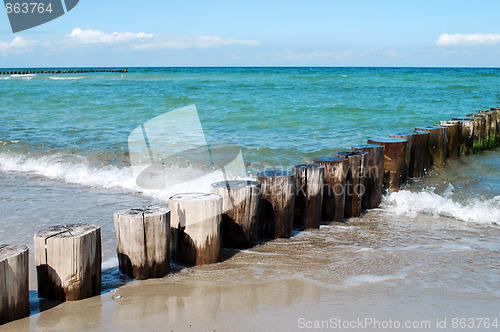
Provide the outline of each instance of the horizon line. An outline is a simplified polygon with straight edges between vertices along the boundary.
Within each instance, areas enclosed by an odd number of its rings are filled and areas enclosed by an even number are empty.
[[[297,66],[281,66],[277,65],[259,66],[248,65],[210,66],[201,66],[196,65],[190,66],[177,66],[172,66],[39,66],[17,67],[0,67],[0,70],[13,69],[51,69],[66,68],[70,69],[77,68],[149,68],[392,68],[403,69],[407,68],[440,69],[500,69],[500,67],[482,66],[309,66],[305,65]]]

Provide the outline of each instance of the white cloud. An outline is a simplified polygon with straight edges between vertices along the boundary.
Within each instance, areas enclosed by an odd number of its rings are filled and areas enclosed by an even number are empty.
[[[230,38],[223,38],[216,36],[197,36],[193,37],[189,36],[162,36],[153,39],[149,42],[136,44],[132,48],[140,50],[149,49],[173,49],[180,50],[194,48],[208,48],[235,45],[248,46],[248,47],[260,45],[260,42],[255,40],[242,40]]]
[[[242,40],[231,38],[223,38],[216,36],[177,36],[155,35],[142,32],[138,33],[124,32],[122,33],[118,32],[108,33],[97,30],[75,28],[67,37],[72,44],[113,44],[126,43],[133,49],[138,50],[161,49],[170,49],[181,50],[195,48],[208,48],[232,45],[251,46],[258,46],[261,42],[254,40]]]
[[[5,55],[9,53],[13,53],[18,54],[25,52],[31,51],[31,47],[38,43],[37,41],[25,39],[19,36],[17,36],[9,43],[0,41],[0,52],[1,52]]]
[[[76,43],[83,44],[87,44],[104,43],[108,44],[117,43],[147,39],[153,38],[153,34],[148,34],[143,32],[137,33],[126,32],[120,33],[119,32],[107,33],[97,30],[90,30],[92,29],[83,30],[80,28],[75,28],[68,37],[72,41]]]
[[[329,52],[321,52],[301,53],[294,53],[290,50],[286,50],[285,53],[286,53],[285,58],[288,60],[308,59],[319,58],[327,58],[332,56],[333,55]]]
[[[353,51],[349,51],[347,50],[343,52],[344,53],[337,54],[333,57],[338,58],[340,58],[347,57],[355,53]]]
[[[441,35],[438,39],[436,43],[439,46],[469,46],[478,45],[493,44],[500,43],[500,34],[492,34],[494,33],[486,34],[455,34],[451,35],[446,33]]]

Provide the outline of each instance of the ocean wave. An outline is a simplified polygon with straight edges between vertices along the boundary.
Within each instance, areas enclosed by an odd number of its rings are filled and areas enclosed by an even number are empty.
[[[414,219],[420,214],[428,214],[436,216],[450,217],[460,221],[482,224],[500,224],[500,196],[496,196],[490,199],[482,200],[478,198],[470,198],[463,202],[454,201],[451,197],[453,187],[449,184],[449,188],[441,195],[435,193],[433,188],[428,188],[419,192],[414,192],[407,190],[403,190],[392,193],[384,199],[382,206],[391,214],[402,215]]]
[[[225,180],[233,180],[235,177],[226,177],[219,169],[208,173],[200,174],[200,170],[189,167],[172,167],[165,169],[169,176],[186,180],[171,186],[165,185],[165,189],[144,189],[137,185],[133,169],[129,166],[120,168],[112,165],[108,165],[98,168],[90,166],[86,158],[78,156],[71,158],[62,154],[34,158],[6,153],[0,153],[0,170],[4,171],[38,175],[51,179],[63,181],[67,183],[76,184],[89,187],[109,189],[118,188],[145,195],[145,196],[163,201],[167,201],[173,194],[192,192],[198,192],[209,193],[212,183]]]
[[[49,79],[54,80],[78,80],[83,79],[83,76],[77,77],[58,77],[50,76]]]
[[[10,77],[13,78],[25,79],[29,80],[35,77],[37,75],[35,74],[11,74]]]

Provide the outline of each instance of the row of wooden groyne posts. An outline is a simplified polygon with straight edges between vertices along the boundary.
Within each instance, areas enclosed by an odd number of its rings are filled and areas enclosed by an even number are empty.
[[[0,75],[22,75],[43,74],[63,74],[86,73],[127,73],[129,68],[119,69],[93,69],[87,68],[85,69],[38,69],[16,70],[0,70]]]
[[[248,248],[258,244],[258,233],[267,239],[292,237],[294,227],[301,229],[316,229],[323,223],[342,222],[347,218],[360,216],[364,210],[379,207],[384,190],[396,191],[411,178],[422,178],[430,167],[443,167],[446,160],[500,146],[500,108],[494,108],[427,127],[418,127],[413,131],[368,140],[368,144],[353,146],[351,151],[340,151],[333,157],[315,158],[313,163],[293,166],[292,171],[270,170],[259,173],[256,181],[224,181],[212,184],[212,193],[188,193],[171,196],[168,207],[146,207],[119,211],[113,214],[120,271],[139,280],[163,277],[170,272],[170,256],[189,265],[216,263],[222,260],[222,248]],[[86,224],[71,224],[52,227],[38,232],[34,237],[35,259],[38,284],[38,296],[58,300],[77,300],[101,294],[101,230],[98,226]],[[0,324],[29,315],[28,247],[20,245],[0,245]]]

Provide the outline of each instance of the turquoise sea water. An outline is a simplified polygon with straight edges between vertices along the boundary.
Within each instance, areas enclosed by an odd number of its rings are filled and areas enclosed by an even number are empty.
[[[152,203],[163,204],[171,193],[138,188],[131,170],[127,140],[133,130],[152,118],[188,105],[196,105],[207,142],[227,142],[240,146],[249,176],[266,167],[288,167],[364,143],[370,137],[391,134],[433,124],[500,105],[500,69],[428,68],[129,68],[129,73],[105,73],[16,76],[0,75],[0,209],[4,217],[0,221],[0,243],[26,243],[32,250],[32,236],[36,231],[57,224],[72,222],[91,222],[103,227],[104,288],[109,290],[121,282],[117,271],[112,214],[116,210]],[[489,308],[500,300],[497,278],[500,267],[496,258],[500,248],[500,149],[464,157],[441,170],[432,170],[424,180],[414,181],[398,193],[386,197],[380,209],[366,216],[370,225],[381,224],[384,230],[365,228],[360,221],[353,229],[331,227],[303,235],[313,248],[318,241],[342,253],[338,232],[349,232],[354,239],[357,234],[367,241],[380,237],[384,245],[357,243],[361,260],[377,261],[377,257],[388,254],[409,257],[417,252],[423,260],[409,259],[404,268],[395,265],[393,270],[375,269],[369,273],[350,271],[331,279],[322,263],[311,264],[311,280],[344,288],[383,283],[401,279],[424,287],[413,291],[432,298],[436,287],[447,287],[460,301],[474,298],[484,300],[475,310]],[[454,285],[446,284],[446,268],[453,272]],[[439,270],[432,260],[437,251],[443,258]],[[318,253],[312,249],[304,249],[314,262]],[[460,298],[462,284],[468,284],[467,294]],[[32,290],[35,284],[36,271],[32,271]],[[334,263],[332,269],[342,268],[342,262]],[[431,271],[432,278],[416,271]],[[207,183],[200,183],[199,190],[205,190]],[[409,241],[405,244],[398,243],[402,237]]]
[[[45,156],[57,153],[79,155],[95,167],[110,164],[122,166],[127,165],[127,137],[133,129],[149,119],[180,107],[192,104],[196,105],[208,141],[225,141],[242,146],[246,162],[268,165],[290,165],[363,142],[372,135],[393,133],[471,113],[500,104],[500,69],[338,68],[131,68],[128,74],[114,73],[53,75],[48,74],[24,77],[0,76],[0,136],[3,146],[1,152],[8,151],[16,155]]]

